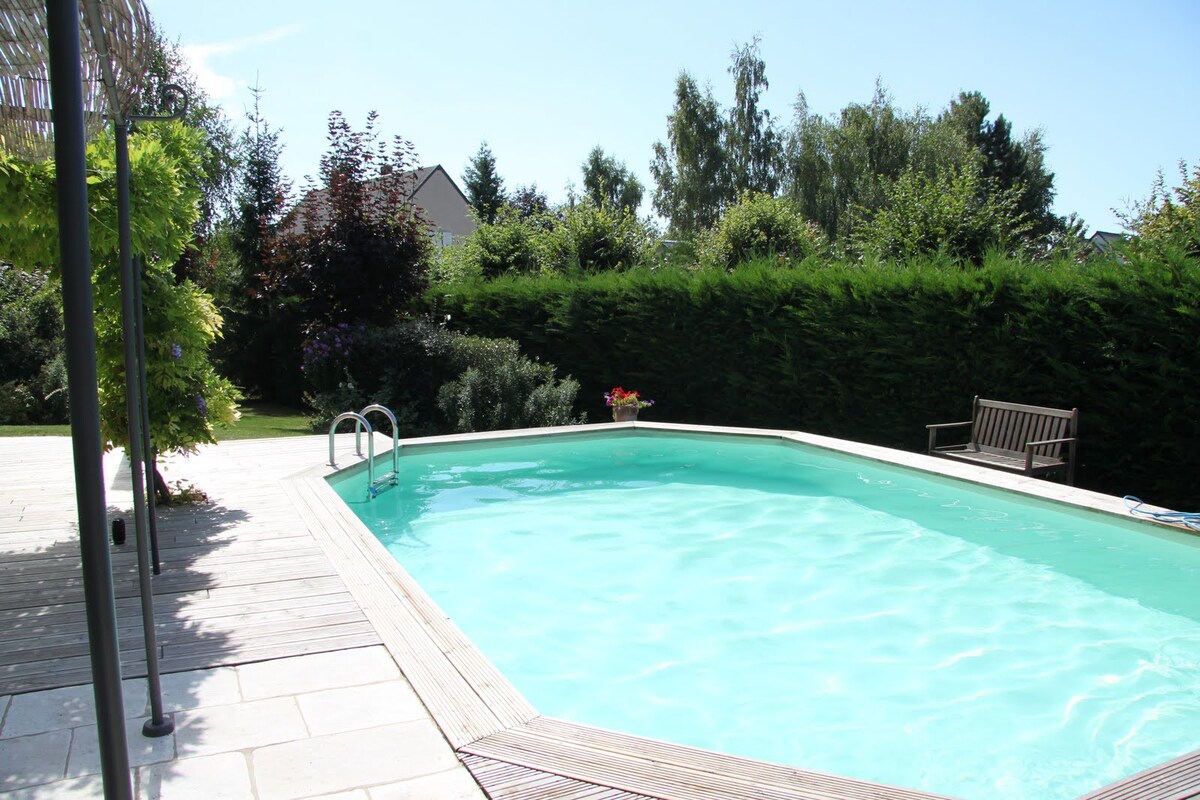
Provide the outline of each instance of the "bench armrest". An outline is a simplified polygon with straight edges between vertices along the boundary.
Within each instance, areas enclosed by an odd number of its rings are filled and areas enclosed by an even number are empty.
[[[1069,438],[1064,438],[1027,442],[1025,446],[1027,450],[1033,447],[1052,444],[1068,443],[1077,441],[1077,437],[1067,437]]]
[[[1070,449],[1068,454],[1072,472],[1074,468],[1074,449],[1077,441],[1077,437],[1062,438],[1027,442],[1025,446],[1025,468],[1027,472],[1032,468],[1034,452],[1034,448],[1041,446],[1056,444],[1068,444]]]
[[[926,425],[926,429],[942,429],[946,428],[967,426],[973,424],[973,420],[969,420],[964,422],[944,423]]]
[[[970,421],[949,423],[930,424],[926,426],[929,433],[928,451],[931,454],[935,452],[937,435],[940,430],[965,427],[973,425],[975,421],[971,420]]]

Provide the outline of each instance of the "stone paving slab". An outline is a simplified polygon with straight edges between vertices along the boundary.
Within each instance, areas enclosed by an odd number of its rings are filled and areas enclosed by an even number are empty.
[[[143,736],[142,731],[144,720],[138,718],[125,720],[125,725],[130,766],[135,767],[171,760],[176,756],[176,740],[172,735],[154,738]],[[94,724],[73,729],[73,737],[71,751],[67,766],[67,777],[75,777],[102,773],[97,728]]]
[[[240,752],[234,752],[178,760],[173,762],[153,765],[139,771],[138,800],[251,800],[255,798],[249,772],[246,755]]]
[[[428,800],[432,798],[439,800],[477,800],[480,796],[478,786],[470,775],[463,770],[456,769],[389,785],[373,787],[367,791],[371,800]]]
[[[101,776],[94,775],[75,779],[68,779],[10,792],[0,792],[0,800],[96,800],[103,797],[103,784]]]
[[[75,686],[17,695],[13,697],[0,729],[0,740],[60,729],[67,729],[95,722],[93,686],[86,684]],[[122,681],[124,709],[126,718],[136,717],[145,713],[148,700],[146,681],[139,679]]]
[[[254,700],[399,679],[401,672],[383,647],[371,647],[318,654],[302,658],[292,658],[242,665],[237,668],[242,693],[244,700]]]
[[[396,782],[461,767],[457,758],[431,721],[421,720],[295,741],[258,749],[253,754],[253,769],[260,796],[289,800],[352,789],[357,787]],[[329,764],[339,765],[336,770],[328,769]]]
[[[302,715],[312,736],[319,736],[384,725],[393,722],[413,721],[427,718],[427,712],[415,693],[406,683],[392,681],[387,683],[322,691],[298,696],[297,700]]]
[[[154,740],[141,735],[147,701],[144,681],[127,681],[126,727],[136,800],[279,800],[321,797],[325,800],[393,800],[412,798],[444,800],[482,800],[486,797],[451,749],[383,646],[162,676],[164,705],[177,723],[174,733]],[[91,800],[103,795],[90,685],[25,694],[0,702],[0,800]]]
[[[71,730],[65,729],[0,740],[0,791],[9,791],[54,780],[64,776],[71,743]]]
[[[294,698],[289,696],[176,713],[176,734],[180,756],[186,758],[258,747],[306,738],[308,733]]]
[[[236,669],[231,666],[205,670],[161,675],[161,686],[164,712],[167,712],[234,704],[242,700]]]

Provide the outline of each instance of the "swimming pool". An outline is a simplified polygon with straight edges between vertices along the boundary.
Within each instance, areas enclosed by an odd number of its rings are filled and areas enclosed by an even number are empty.
[[[1195,598],[1200,556],[1195,537],[1010,497],[949,480],[779,441],[629,431],[404,450],[400,487],[367,504],[354,476],[335,481],[335,488],[458,625],[543,713],[658,738],[887,783],[967,796],[1072,796],[1194,748],[1200,701],[1191,686],[1200,657],[1200,607]]]

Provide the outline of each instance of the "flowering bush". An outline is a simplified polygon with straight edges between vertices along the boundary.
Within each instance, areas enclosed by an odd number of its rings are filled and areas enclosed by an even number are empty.
[[[313,393],[330,391],[336,386],[340,390],[345,388],[344,384],[366,354],[360,346],[367,332],[367,327],[361,324],[353,325],[342,322],[337,324],[315,330],[303,341],[301,368],[307,390]],[[306,399],[311,403],[311,397],[306,394]],[[351,381],[350,390],[354,388]]]
[[[652,406],[655,401],[641,399],[637,391],[627,391],[619,386],[613,388],[604,394],[606,406],[613,407],[633,407],[639,409],[645,407]]]

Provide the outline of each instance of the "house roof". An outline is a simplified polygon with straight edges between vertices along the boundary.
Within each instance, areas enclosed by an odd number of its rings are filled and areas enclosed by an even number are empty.
[[[422,167],[401,174],[403,185],[411,185],[412,189],[402,199],[419,206],[419,196],[423,188],[438,171],[444,175],[451,186],[465,204],[469,205],[467,198],[447,171],[439,163],[432,166]],[[294,229],[302,229],[304,222],[300,213],[302,209],[307,209],[309,213],[320,213],[326,204],[328,190],[322,187],[309,190],[286,215],[285,225]],[[368,186],[380,180],[382,176],[367,182]]]
[[[1099,252],[1108,252],[1116,244],[1124,240],[1127,237],[1121,233],[1097,230],[1087,239]]]

